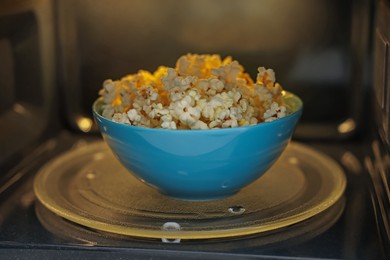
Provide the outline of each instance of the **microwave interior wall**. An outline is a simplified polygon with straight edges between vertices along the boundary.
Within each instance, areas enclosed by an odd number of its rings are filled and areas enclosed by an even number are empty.
[[[0,98],[1,154],[0,165],[4,170],[11,167],[12,159],[22,158],[26,147],[32,146],[61,125],[74,132],[97,132],[91,116],[91,106],[105,79],[118,79],[127,74],[134,73],[141,69],[153,71],[160,65],[175,66],[176,59],[187,53],[219,54],[223,57],[231,56],[243,65],[252,78],[256,78],[257,67],[263,66],[275,69],[277,81],[287,90],[298,94],[305,104],[302,120],[296,131],[295,138],[338,140],[349,136],[362,126],[360,121],[367,107],[363,107],[369,75],[368,65],[372,1],[332,1],[318,0],[283,1],[231,0],[194,1],[116,0],[115,4],[107,0],[56,0],[20,1],[16,4],[8,0],[0,3]],[[91,127],[85,127],[85,122],[90,122]]]
[[[338,134],[337,126],[360,110],[355,105],[361,101],[365,81],[362,61],[368,48],[369,30],[369,10],[369,1],[319,1],[315,2],[304,0],[294,2],[276,1],[207,1],[116,1],[116,5],[107,5],[107,1],[58,1],[58,24],[60,60],[62,74],[60,81],[63,85],[67,99],[66,114],[71,117],[69,122],[74,122],[81,116],[89,115],[91,103],[97,96],[97,92],[106,78],[118,79],[127,74],[136,72],[140,69],[154,71],[160,65],[174,66],[177,58],[185,53],[217,53],[224,57],[229,55],[238,60],[254,79],[259,65],[275,69],[278,82],[286,89],[299,95],[305,103],[305,112],[302,119],[312,130],[298,129],[297,134],[309,136],[316,132],[319,138],[334,137]],[[313,127],[323,130],[313,132]]]

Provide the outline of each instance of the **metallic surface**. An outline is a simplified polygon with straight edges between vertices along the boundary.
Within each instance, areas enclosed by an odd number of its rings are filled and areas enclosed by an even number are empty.
[[[266,237],[250,237],[237,240],[222,241],[216,244],[204,241],[188,244],[170,244],[154,241],[132,239],[126,242],[120,238],[104,237],[108,240],[102,241],[98,237],[78,236],[76,242],[72,234],[73,229],[69,229],[69,234],[64,233],[64,237],[56,235],[46,229],[39,221],[35,213],[36,198],[32,189],[32,182],[37,172],[43,164],[63,152],[87,145],[98,138],[87,138],[63,131],[61,134],[42,145],[39,151],[26,158],[26,164],[20,165],[19,172],[24,175],[19,181],[8,185],[8,189],[0,193],[1,199],[0,210],[1,214],[0,253],[10,256],[15,253],[21,259],[36,256],[36,259],[45,259],[45,255],[52,256],[53,254],[61,258],[72,257],[79,259],[96,256],[93,252],[101,252],[103,258],[107,254],[114,258],[134,255],[141,259],[169,259],[170,257],[199,258],[205,257],[216,258],[223,256],[229,258],[240,257],[251,259],[272,257],[277,258],[297,258],[370,259],[385,259],[381,252],[381,244],[375,230],[375,217],[372,208],[369,187],[361,184],[369,182],[369,178],[360,162],[367,149],[364,145],[357,143],[346,143],[341,147],[337,145],[316,143],[311,143],[311,147],[327,154],[339,162],[345,171],[348,183],[345,194],[346,198],[346,204],[340,217],[329,227],[322,232],[303,237],[297,236],[286,240],[290,235],[282,233],[276,241]],[[92,231],[88,229],[80,232],[84,234]]]

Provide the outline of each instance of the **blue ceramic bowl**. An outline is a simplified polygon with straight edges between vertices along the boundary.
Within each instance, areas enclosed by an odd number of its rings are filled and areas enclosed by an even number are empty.
[[[284,99],[294,112],[286,117],[270,122],[249,126],[223,129],[203,130],[170,130],[138,127],[115,123],[101,116],[102,98],[97,99],[93,105],[93,113],[104,139],[121,163],[133,174],[143,182],[157,189],[163,194],[177,199],[194,200],[209,200],[223,198],[233,195],[243,188],[263,175],[279,157],[287,145],[292,136],[293,132],[302,112],[302,101],[295,95],[285,92]]]

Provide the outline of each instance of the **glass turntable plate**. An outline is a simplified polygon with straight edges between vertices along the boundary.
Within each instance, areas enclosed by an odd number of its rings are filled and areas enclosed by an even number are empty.
[[[98,142],[64,153],[43,167],[35,178],[34,189],[38,199],[45,207],[57,215],[75,223],[97,230],[136,237],[166,239],[200,239],[225,238],[255,234],[280,229],[307,220],[331,207],[342,197],[346,184],[344,173],[337,163],[325,155],[303,145],[292,142],[274,166],[262,177],[232,197],[213,201],[185,201],[169,198],[143,183],[127,171],[116,159],[104,142]]]

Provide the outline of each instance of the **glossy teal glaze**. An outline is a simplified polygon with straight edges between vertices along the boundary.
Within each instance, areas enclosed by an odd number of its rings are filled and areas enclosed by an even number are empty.
[[[142,181],[151,186],[156,188],[162,193],[178,199],[195,200],[207,200],[223,198],[234,194],[247,185],[262,176],[279,157],[287,145],[291,137],[302,112],[302,101],[296,96],[287,92],[284,97],[287,103],[295,112],[286,117],[271,122],[250,126],[225,129],[203,130],[171,130],[136,127],[113,122],[100,115],[102,103],[101,99],[96,100],[93,106],[93,113],[96,121],[99,126],[102,136],[118,159],[128,170]]]

